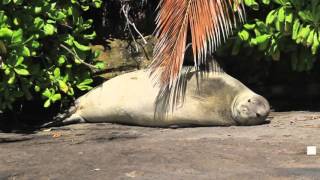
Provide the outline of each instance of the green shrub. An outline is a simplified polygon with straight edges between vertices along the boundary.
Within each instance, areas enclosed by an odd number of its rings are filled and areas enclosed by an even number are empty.
[[[74,92],[77,90],[85,91],[91,89],[92,75],[90,68],[101,67],[101,63],[94,60],[98,54],[93,52],[89,46],[89,42],[95,38],[95,33],[92,29],[91,25],[93,20],[81,18],[81,13],[92,7],[99,8],[102,2],[101,0],[68,0],[64,1],[54,0],[0,0],[0,106],[0,110],[5,110],[12,109],[14,104],[21,101],[34,99],[36,97],[42,97],[44,103],[44,107],[48,107],[52,104],[74,96]]]
[[[237,37],[230,41],[226,47],[233,55],[248,56],[258,59],[263,59],[261,58],[276,60],[290,60],[291,62],[292,69],[296,71],[311,71],[315,61],[319,58],[320,32],[320,0],[244,0],[246,6],[249,7],[247,23],[239,30]]]

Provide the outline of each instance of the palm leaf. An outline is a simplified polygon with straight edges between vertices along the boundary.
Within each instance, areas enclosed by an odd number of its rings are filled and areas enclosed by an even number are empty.
[[[180,76],[186,49],[187,37],[188,32],[191,31],[192,46],[194,61],[196,67],[200,64],[206,64],[206,60],[207,54],[212,54],[221,43],[225,41],[228,36],[232,33],[232,29],[236,26],[237,19],[235,10],[242,22],[244,19],[244,9],[241,0],[160,0],[158,15],[156,21],[157,26],[155,31],[158,41],[155,46],[154,53],[154,59],[150,66],[151,74],[155,80],[156,83],[160,85],[162,91],[172,92],[177,90],[178,87],[175,87]]]

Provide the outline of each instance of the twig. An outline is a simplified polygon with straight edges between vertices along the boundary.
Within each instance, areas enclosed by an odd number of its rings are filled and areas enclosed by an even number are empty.
[[[127,24],[131,25],[141,38],[146,45],[147,43],[147,42],[143,35],[140,32],[137,28],[135,24],[131,21],[128,14],[130,10],[130,6],[128,5],[123,5],[122,8],[121,8],[124,15],[127,21]],[[129,32],[130,30],[130,26],[128,26],[129,28]]]
[[[136,52],[139,52],[139,49],[137,44],[138,44],[132,32],[130,26],[129,28],[129,24],[128,23],[126,27],[128,28],[128,29],[133,41],[135,42],[135,46]]]
[[[73,51],[64,45],[62,44],[60,44],[60,48],[61,47],[74,56],[84,65],[88,67],[92,70],[94,71],[100,69],[96,67],[95,66],[88,63],[87,63],[79,57],[76,53],[76,52]]]

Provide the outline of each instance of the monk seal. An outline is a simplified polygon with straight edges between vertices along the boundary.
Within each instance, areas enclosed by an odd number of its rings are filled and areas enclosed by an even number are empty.
[[[159,91],[159,87],[154,85],[148,74],[145,70],[140,70],[118,76],[102,84],[76,100],[75,108],[70,111],[70,116],[62,121],[63,124],[67,124],[83,122],[96,123],[105,122],[154,127],[165,127],[176,126],[180,127],[193,126],[220,126],[243,125],[256,125],[264,123],[268,114],[270,109],[268,101],[263,97],[257,94],[252,91],[239,81],[226,73],[207,72],[204,77],[202,72],[196,71],[191,71],[187,73],[188,78],[184,95],[184,101],[182,105],[175,108],[173,112],[168,114],[165,118],[156,118],[155,113],[156,104],[155,101]],[[201,75],[201,81],[199,84],[199,76]]]

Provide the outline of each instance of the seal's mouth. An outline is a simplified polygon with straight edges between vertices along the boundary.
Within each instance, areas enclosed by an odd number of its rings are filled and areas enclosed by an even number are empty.
[[[233,118],[238,124],[243,125],[255,125],[265,123],[267,117],[269,113],[270,109],[268,101],[266,99],[259,95],[253,94],[255,95],[250,95],[242,96],[238,96],[234,99],[232,107],[232,114]]]

